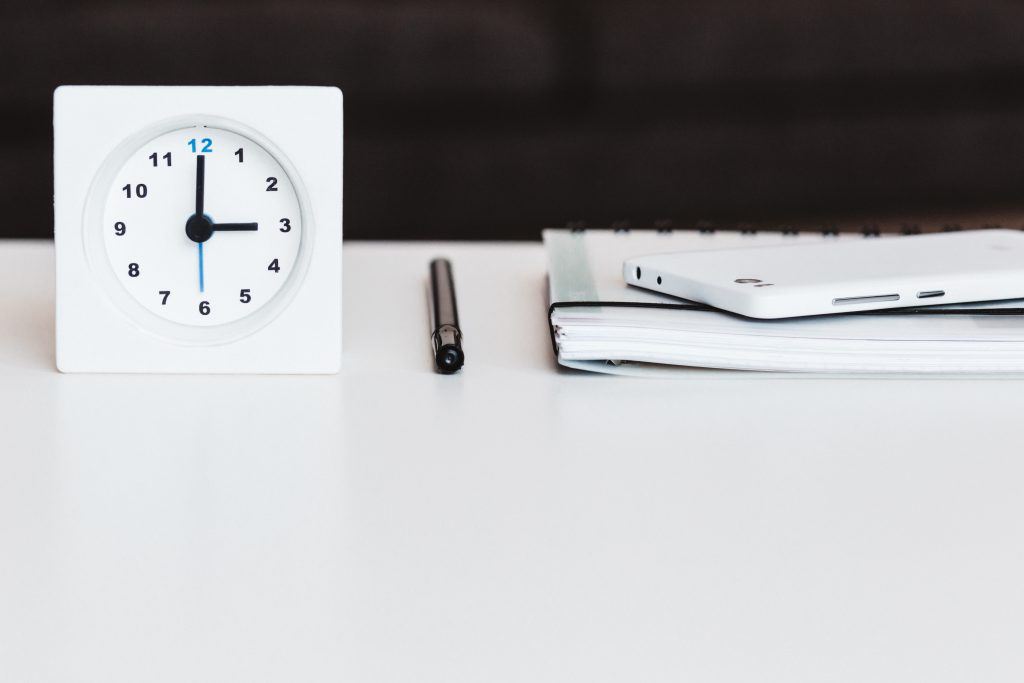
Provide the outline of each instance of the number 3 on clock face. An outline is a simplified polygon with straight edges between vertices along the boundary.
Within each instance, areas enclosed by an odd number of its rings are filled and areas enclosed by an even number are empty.
[[[194,126],[165,132],[141,144],[118,169],[105,193],[102,209],[103,246],[111,269],[130,296],[147,310],[165,320],[189,326],[212,326],[228,324],[254,314],[273,299],[294,273],[303,236],[303,215],[295,187],[280,160],[257,142],[235,131],[209,126]]]

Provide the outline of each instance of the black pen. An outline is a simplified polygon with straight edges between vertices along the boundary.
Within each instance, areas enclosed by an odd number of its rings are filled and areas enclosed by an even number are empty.
[[[436,259],[430,262],[431,290],[433,314],[433,329],[432,336],[436,367],[439,372],[449,374],[456,372],[464,365],[465,357],[461,343],[462,335],[458,325],[458,317],[450,262],[445,259]]]

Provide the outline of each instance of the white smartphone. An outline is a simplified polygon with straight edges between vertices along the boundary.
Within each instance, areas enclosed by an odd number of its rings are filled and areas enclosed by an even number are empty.
[[[627,283],[756,318],[772,319],[904,307],[1024,298],[1024,231],[992,229],[907,236],[849,240],[660,254],[626,259],[622,269]]]

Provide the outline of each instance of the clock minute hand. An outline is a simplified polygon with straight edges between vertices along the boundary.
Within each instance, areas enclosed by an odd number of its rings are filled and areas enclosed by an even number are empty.
[[[196,160],[196,181],[195,204],[195,213],[186,220],[185,231],[188,238],[199,244],[209,240],[213,233],[212,222],[204,215],[205,167],[205,155],[197,155]]]
[[[254,223],[215,223],[211,226],[213,231],[258,231],[258,223],[252,222]]]
[[[205,155],[197,155],[197,161],[196,182],[195,215],[201,217],[204,215],[204,200],[205,178]]]

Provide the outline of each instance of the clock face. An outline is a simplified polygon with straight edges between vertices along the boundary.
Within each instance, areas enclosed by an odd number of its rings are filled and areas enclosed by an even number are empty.
[[[168,131],[141,145],[114,174],[102,205],[102,230],[106,256],[117,279],[134,299],[153,314],[174,323],[202,327],[226,324],[250,316],[271,301],[295,272],[304,226],[296,187],[279,160],[258,143],[238,133],[217,127],[195,126]]]

